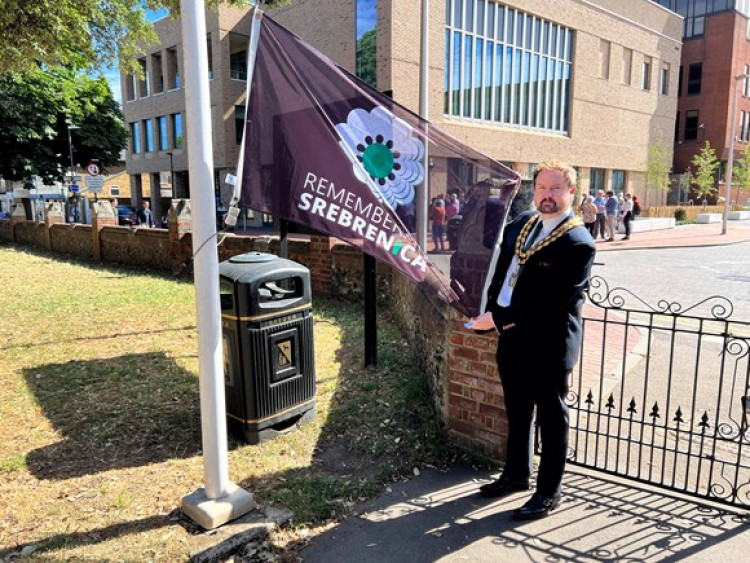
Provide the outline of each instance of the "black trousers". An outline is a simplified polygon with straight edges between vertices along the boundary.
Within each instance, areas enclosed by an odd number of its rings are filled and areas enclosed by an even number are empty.
[[[631,232],[631,226],[632,216],[631,212],[626,212],[623,218],[623,223],[625,230],[625,236],[629,237]]]
[[[509,433],[507,445],[507,459],[503,474],[513,479],[519,479],[531,476],[533,468],[533,424],[535,406],[540,433],[542,450],[537,480],[537,491],[545,497],[558,496],[561,492],[561,485],[567,455],[569,426],[568,408],[564,400],[567,393],[569,372],[562,369],[544,369],[524,364],[522,355],[517,352],[503,354],[499,347],[497,361],[504,393]]]

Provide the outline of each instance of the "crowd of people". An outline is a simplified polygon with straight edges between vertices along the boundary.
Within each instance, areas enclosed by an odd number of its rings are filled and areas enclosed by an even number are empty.
[[[466,202],[461,200],[460,195],[454,192],[449,195],[446,200],[443,193],[432,199],[430,207],[430,216],[432,236],[435,251],[448,251],[450,246],[446,244],[446,227],[449,220],[459,214],[462,206]]]
[[[598,236],[606,241],[615,241],[615,232],[623,225],[625,233],[621,240],[629,240],[631,233],[631,223],[640,213],[641,209],[637,196],[630,193],[620,193],[616,194],[612,191],[597,190],[596,198],[592,195],[586,196],[579,207],[579,211],[586,227],[595,241]]]

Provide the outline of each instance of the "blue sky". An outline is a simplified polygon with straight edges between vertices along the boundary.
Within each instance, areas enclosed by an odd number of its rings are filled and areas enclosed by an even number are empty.
[[[377,0],[357,0],[357,23],[356,38],[359,39],[361,35],[375,27],[377,14],[376,8]]]

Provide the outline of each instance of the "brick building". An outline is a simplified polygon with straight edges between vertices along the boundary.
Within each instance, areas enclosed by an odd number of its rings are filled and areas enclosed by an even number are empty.
[[[511,166],[528,179],[539,161],[554,156],[570,162],[579,169],[583,191],[607,189],[636,191],[646,204],[662,203],[665,194],[644,192],[647,147],[655,138],[671,139],[677,108],[678,75],[683,21],[678,15],[650,1],[589,0],[511,0],[501,3],[490,0],[451,0],[430,3],[429,34],[429,119],[461,141]],[[132,136],[127,161],[134,200],[140,197],[145,176],[154,185],[173,175],[177,197],[189,196],[184,118],[184,92],[180,81],[182,58],[179,20],[162,20],[155,24],[161,42],[141,59],[145,80],[123,76],[123,111]],[[207,17],[214,145],[215,188],[225,205],[230,194],[222,179],[236,167],[239,144],[238,132],[244,107],[248,14],[235,8],[222,7]],[[377,0],[370,31],[375,34],[377,87],[416,112],[419,104],[420,2],[416,0]],[[372,0],[301,0],[271,13],[276,20],[351,71],[358,69],[358,14],[373,6]],[[430,162],[430,191],[443,191],[454,180],[466,183],[474,181],[472,167],[443,158]],[[152,189],[152,200],[162,193]],[[152,201],[156,210],[162,202]]]
[[[723,179],[730,146],[733,93],[736,87],[738,95],[735,129],[735,161],[742,156],[750,139],[750,83],[735,80],[736,76],[750,73],[750,1],[742,0],[654,0],[663,6],[673,10],[683,16],[683,45],[679,76],[677,118],[675,123],[673,172],[678,176],[690,167],[693,155],[708,141],[722,163],[716,179]],[[674,195],[675,200],[685,201],[689,196],[685,187]]]

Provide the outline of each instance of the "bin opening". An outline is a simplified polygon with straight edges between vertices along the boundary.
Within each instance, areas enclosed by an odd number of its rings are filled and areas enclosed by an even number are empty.
[[[287,299],[296,299],[304,295],[304,286],[302,278],[297,276],[286,278],[282,280],[272,280],[261,283],[258,289],[258,304],[271,302],[275,302]]]
[[[270,426],[269,428],[278,433],[285,433],[290,431],[294,429],[300,422],[302,418],[306,413],[303,412],[293,416],[276,424]]]

